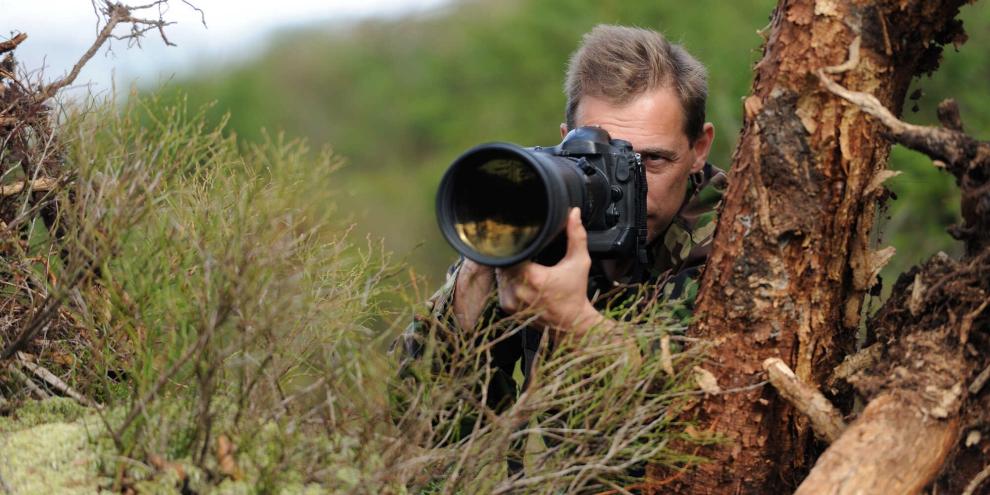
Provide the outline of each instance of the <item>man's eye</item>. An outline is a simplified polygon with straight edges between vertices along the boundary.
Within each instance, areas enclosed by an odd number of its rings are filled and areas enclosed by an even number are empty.
[[[672,161],[670,157],[663,155],[654,153],[651,153],[643,155],[643,160],[645,164],[649,165],[653,165],[657,166],[666,164]]]

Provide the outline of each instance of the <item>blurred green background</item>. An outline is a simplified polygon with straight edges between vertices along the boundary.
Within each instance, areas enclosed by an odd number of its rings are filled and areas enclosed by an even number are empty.
[[[689,48],[710,70],[709,120],[715,124],[717,137],[711,160],[719,166],[728,166],[741,122],[741,99],[748,94],[752,65],[760,55],[759,30],[767,25],[774,0],[663,2],[652,0],[515,0],[498,2],[462,1],[432,13],[387,20],[370,20],[356,25],[324,24],[282,31],[254,58],[236,65],[203,67],[160,88],[142,88],[162,93],[164,102],[187,94],[192,107],[214,103],[207,113],[214,122],[229,114],[229,131],[248,141],[261,140],[266,132],[284,132],[286,136],[304,138],[316,149],[328,145],[348,162],[330,187],[347,193],[338,199],[339,210],[360,234],[383,239],[397,260],[407,260],[415,272],[435,286],[455,254],[441,238],[434,221],[433,200],[439,177],[453,158],[469,147],[484,141],[503,140],[529,145],[557,143],[564,105],[562,86],[566,61],[584,33],[597,23],[619,23],[657,29]],[[890,167],[905,172],[887,183],[897,196],[884,214],[879,242],[896,246],[899,252],[884,273],[886,280],[939,250],[958,252],[944,229],[958,218],[958,202],[951,177],[934,169],[926,158],[904,149],[894,149]],[[924,96],[906,103],[905,118],[918,123],[933,123],[937,103],[948,95],[959,99],[968,132],[987,138],[990,119],[987,82],[990,78],[990,5],[984,2],[964,8],[962,17],[971,40],[958,50],[947,48],[941,69],[932,77],[916,81]]]

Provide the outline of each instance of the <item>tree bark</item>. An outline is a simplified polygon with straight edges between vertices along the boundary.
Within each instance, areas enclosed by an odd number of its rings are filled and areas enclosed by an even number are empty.
[[[715,343],[713,369],[723,389],[736,389],[762,381],[761,361],[775,356],[789,365],[801,381],[819,389],[840,359],[852,350],[861,317],[861,303],[893,249],[874,250],[868,245],[878,200],[886,194],[882,186],[890,144],[876,137],[883,131],[882,125],[829,92],[816,76],[820,70],[847,88],[874,94],[885,107],[900,110],[912,77],[936,67],[942,44],[962,39],[961,25],[954,19],[963,0],[895,0],[872,2],[845,0],[782,0],[774,12],[762,59],[756,66],[752,94],[745,100],[743,130],[734,156],[713,250],[701,284],[694,333]],[[682,479],[681,491],[700,493],[774,493],[794,488],[806,472],[816,450],[806,421],[767,387],[746,392],[714,396],[700,405],[698,417],[728,440],[701,453],[712,460]]]

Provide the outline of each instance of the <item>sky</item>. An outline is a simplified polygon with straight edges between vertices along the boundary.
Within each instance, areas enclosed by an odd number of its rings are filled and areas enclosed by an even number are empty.
[[[103,48],[81,72],[74,92],[87,90],[80,83],[99,93],[109,91],[115,82],[118,89],[128,87],[133,80],[144,85],[156,84],[193,67],[235,63],[258,53],[278,30],[296,25],[324,23],[329,27],[376,17],[427,14],[443,7],[450,0],[187,0],[204,12],[205,26],[199,13],[181,0],[170,0],[163,17],[177,23],[166,28],[166,34],[175,47],[166,47],[157,33],[148,33],[139,47],[128,47],[126,42],[112,40],[110,52]],[[28,38],[14,53],[27,69],[45,68],[45,79],[49,81],[66,73],[92,43],[97,32],[96,17],[90,0],[0,0],[0,41],[20,32],[28,33]],[[154,0],[135,0],[127,3],[134,5],[147,4]],[[147,12],[143,17],[157,17],[157,10]],[[119,25],[117,33],[126,33],[128,28]]]

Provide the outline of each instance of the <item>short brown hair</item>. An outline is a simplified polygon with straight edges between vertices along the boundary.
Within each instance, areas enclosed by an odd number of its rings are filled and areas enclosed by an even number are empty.
[[[681,46],[668,42],[663,35],[655,31],[639,28],[610,25],[598,25],[583,37],[582,43],[570,58],[565,84],[567,100],[565,118],[569,130],[575,127],[576,112],[582,96],[602,97],[614,104],[624,104],[648,91],[662,87],[675,88],[684,111],[686,135],[692,143],[701,135],[705,119],[705,106],[707,95],[707,69]]]

